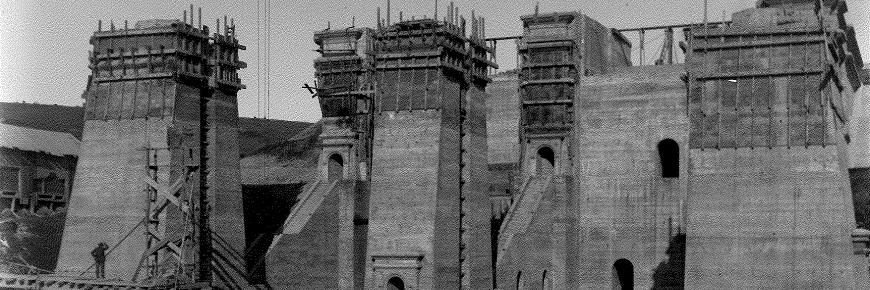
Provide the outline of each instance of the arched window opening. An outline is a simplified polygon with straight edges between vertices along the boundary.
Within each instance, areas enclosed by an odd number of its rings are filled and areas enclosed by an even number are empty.
[[[537,173],[542,174],[553,173],[554,169],[555,161],[555,154],[553,150],[549,147],[542,147],[538,150],[537,167]]]
[[[333,180],[338,180],[343,179],[343,157],[339,154],[334,154],[329,157],[327,169],[328,180],[332,181]]]
[[[391,290],[404,290],[405,288],[404,283],[402,279],[398,277],[393,277],[388,280],[388,289]]]
[[[629,260],[625,259],[618,259],[613,265],[613,290],[633,290],[634,283],[633,278],[634,278],[633,265]]]
[[[679,178],[679,167],[680,157],[679,146],[676,141],[669,139],[665,139],[658,143],[658,150],[661,163],[662,178]]]
[[[523,289],[522,286],[523,283],[522,278],[522,271],[518,271],[517,273],[516,280],[516,290],[520,290]]]

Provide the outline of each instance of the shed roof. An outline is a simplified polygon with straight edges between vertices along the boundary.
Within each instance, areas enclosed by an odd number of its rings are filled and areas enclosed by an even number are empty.
[[[77,156],[79,151],[80,141],[69,133],[48,131],[16,126],[7,124],[0,124],[0,147],[9,148],[27,151],[42,152],[53,155],[62,156],[68,155]]]

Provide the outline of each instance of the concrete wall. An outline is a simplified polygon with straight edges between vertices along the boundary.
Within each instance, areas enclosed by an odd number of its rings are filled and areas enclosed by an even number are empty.
[[[693,87],[689,98],[693,122],[690,152],[686,288],[699,289],[747,288],[762,289],[780,288],[797,289],[864,289],[866,278],[858,279],[853,263],[850,235],[855,226],[853,196],[848,171],[850,159],[859,164],[863,158],[859,145],[847,146],[847,126],[857,130],[862,124],[849,125],[853,88],[848,76],[853,72],[836,62],[840,41],[820,32],[843,29],[841,15],[824,7],[818,11],[804,0],[802,5],[785,5],[775,8],[749,9],[734,14],[734,24],[722,31],[728,33],[750,28],[759,33],[774,33],[802,27],[817,38],[806,46],[809,58],[794,58],[795,52],[785,53],[796,46],[767,47],[770,62],[753,63],[754,57],[736,56],[735,51],[723,51],[720,62],[711,62],[704,66],[694,63],[689,67],[690,79],[695,82],[697,72],[704,67],[711,71],[720,71],[723,85],[739,74],[752,76],[751,69],[766,74],[769,70],[802,66],[804,71],[816,70],[801,84],[800,74],[789,76],[787,80],[774,74],[773,89],[763,83],[750,90],[743,89],[732,114],[725,108],[721,117],[710,109],[734,106],[733,93],[724,93],[720,107],[713,94],[706,94],[713,102],[698,101],[697,87]],[[693,53],[714,51],[715,42]],[[697,36],[717,31],[698,31]],[[832,78],[824,78],[827,67]],[[725,144],[716,144],[717,140],[730,140]],[[762,1],[761,5],[766,6],[774,1]],[[736,81],[742,86],[744,78]],[[858,144],[866,142],[859,137]],[[763,115],[771,116],[768,122]]]
[[[486,103],[487,95],[482,87],[472,85],[466,93],[466,106],[467,116],[463,127],[465,135],[463,142],[464,155],[463,180],[464,180],[462,192],[464,200],[462,204],[463,210],[463,233],[464,257],[463,273],[467,278],[467,282],[462,283],[465,289],[490,289],[493,285],[493,281],[490,233],[490,196],[488,182],[490,180],[487,159],[487,122],[486,115],[488,107]]]
[[[584,15],[581,18],[582,39],[578,39],[583,61],[584,71],[580,71],[580,75],[589,74],[595,75],[604,73],[608,70],[609,53],[607,50],[612,39],[610,36],[610,30],[595,20]]]
[[[519,104],[518,77],[516,70],[492,76],[493,82],[488,85],[486,89],[487,96],[486,103],[486,122],[488,149],[488,163],[493,164],[515,163],[519,161],[519,121],[520,117]]]
[[[139,149],[146,146],[145,136],[154,144],[166,144],[166,128],[172,119],[158,119],[111,120],[107,121],[93,120],[85,122],[85,129],[65,226],[58,268],[83,272],[94,262],[89,252],[101,241],[114,246],[145,217],[146,199],[146,186],[144,181],[146,174],[145,152]],[[138,259],[146,249],[143,229],[139,227],[135,232],[107,256],[107,277],[129,279],[135,270]],[[157,158],[168,164],[168,154],[164,152]],[[161,180],[168,180],[168,170],[161,173]]]
[[[571,197],[568,219],[573,221],[573,228],[568,231],[570,236],[567,289],[603,289],[614,284],[613,266],[617,259],[628,259],[634,266],[634,284],[637,289],[651,289],[656,283],[652,276],[661,263],[668,262],[667,249],[682,220],[680,205],[686,194],[688,121],[685,112],[685,85],[680,78],[684,67],[676,65],[620,68],[606,75],[585,78],[579,86],[575,101],[576,106],[574,144],[574,193]],[[658,144],[665,139],[673,139],[680,147],[680,178],[662,178]]]
[[[381,289],[388,278],[379,275],[415,275],[401,277],[407,285],[421,289],[434,289],[435,267],[452,267],[447,264],[437,265],[434,246],[441,240],[435,240],[436,234],[445,235],[458,230],[458,223],[451,226],[444,225],[446,232],[436,232],[437,216],[443,211],[447,214],[452,211],[458,216],[458,195],[451,198],[455,204],[451,208],[442,207],[438,200],[442,182],[452,181],[454,185],[452,192],[455,196],[458,189],[458,151],[458,131],[456,125],[446,128],[442,125],[444,121],[440,110],[415,111],[386,112],[376,115],[374,137],[370,208],[369,212],[368,263],[372,262],[372,256],[391,255],[423,256],[422,265],[418,273],[409,272],[385,273],[381,274],[372,272],[373,265],[369,266],[367,284],[368,289]],[[441,175],[441,166],[452,166],[453,176]],[[445,160],[441,159],[443,146],[452,144],[451,157],[444,153]],[[452,266],[458,279],[458,254],[454,253]],[[458,250],[458,232],[452,245]],[[448,177],[452,180],[441,180]]]
[[[856,289],[850,239],[851,230],[855,227],[848,176],[841,164],[837,146],[787,147],[753,149],[745,148],[714,150],[692,149],[690,153],[690,193],[688,205],[687,258],[686,284],[689,289],[764,289],[777,288],[800,289]]]
[[[657,272],[664,272],[663,265],[670,265],[668,250],[683,219],[680,206],[686,195],[688,121],[685,112],[685,86],[680,77],[683,72],[682,66],[617,68],[607,74],[584,78],[575,95],[574,132],[570,147],[566,145],[556,146],[572,153],[558,156],[556,173],[569,175],[555,178],[546,190],[540,203],[532,204],[534,217],[525,231],[515,236],[498,263],[498,284],[501,289],[516,289],[517,277],[521,275],[525,289],[542,289],[545,283],[552,283],[554,289],[607,289],[614,284],[613,263],[619,259],[629,259],[634,265],[634,284],[637,289],[650,289],[663,284],[652,277]],[[680,178],[662,178],[657,144],[664,139],[674,139],[680,146]]]
[[[295,235],[285,235],[276,247],[267,257],[267,277],[269,285],[278,289],[338,289],[339,274],[338,270],[338,243],[339,233],[338,224],[339,190],[333,190],[311,217],[300,233]]]
[[[225,284],[246,285],[246,269],[244,257],[241,253],[245,253],[246,247],[244,232],[243,200],[241,189],[238,135],[238,120],[237,97],[234,92],[227,92],[216,90],[209,104],[210,115],[212,124],[209,149],[213,152],[210,156],[209,193],[211,228],[213,236],[217,236],[218,242],[213,242],[214,258],[217,262],[215,280],[221,282],[216,285],[224,285],[230,289],[238,289]]]
[[[81,150],[71,197],[58,268],[84,272],[93,262],[90,252],[100,241],[117,248],[107,255],[107,278],[120,279],[131,279],[146,248],[145,225],[139,225],[146,213],[148,188],[145,182],[147,168],[145,148],[157,148],[158,182],[167,185],[179,178],[187,164],[198,164],[199,88],[174,82],[156,81],[144,86],[141,82],[128,81],[93,85],[87,99],[86,112],[99,111],[101,104],[115,104],[104,109],[114,113],[101,116],[86,115]],[[245,248],[237,136],[238,118],[235,94],[216,91],[209,105],[212,127],[209,134],[211,155],[209,176],[212,231],[219,238],[212,242],[215,249],[215,279],[219,285],[245,285],[243,252]],[[170,204],[162,217],[160,234],[176,240],[186,227],[182,213],[178,207]],[[142,103],[156,103],[160,116],[140,117],[122,112],[131,112]],[[198,173],[193,173],[181,192],[195,196],[199,179]],[[160,259],[176,263],[165,251]],[[98,97],[106,100],[97,103]]]
[[[509,71],[492,76],[493,82],[488,85],[486,89],[487,96],[486,101],[487,156],[489,171],[489,177],[488,182],[490,195],[495,197],[490,206],[494,218],[498,220],[494,225],[500,225],[500,220],[506,212],[512,195],[516,194],[516,188],[520,186],[519,178],[514,178],[519,172],[520,147],[519,140],[519,130],[520,110],[518,84],[518,76],[516,71]],[[493,229],[497,234],[498,228]],[[497,236],[493,241],[497,240]]]
[[[144,147],[168,148],[169,125],[174,121],[173,110],[176,99],[185,97],[176,95],[176,83],[156,81],[154,86],[146,87],[141,92],[138,86],[126,86],[115,83],[94,86],[86,104],[86,112],[104,110],[119,112],[125,96],[130,100],[145,98],[159,100],[159,116],[146,119],[112,113],[101,116],[108,119],[98,119],[94,116],[86,115],[82,143],[70,200],[58,268],[83,272],[94,262],[89,252],[101,241],[111,246],[118,244],[117,248],[107,255],[107,278],[130,279],[145,249],[144,227],[138,227],[128,238],[123,239],[145,216],[147,187],[145,181],[147,171]],[[165,184],[169,178],[170,153],[166,150],[159,150],[157,160],[164,168],[159,173],[159,179]],[[114,89],[128,87],[137,89],[134,94],[118,92]],[[117,104],[108,107],[99,104]],[[140,98],[130,98],[135,94]],[[199,111],[195,106],[191,111]]]
[[[543,285],[543,277],[544,271],[548,271],[552,277],[554,268],[560,266],[564,268],[566,259],[564,259],[565,251],[558,251],[557,246],[559,242],[563,242],[567,239],[565,231],[557,231],[555,226],[565,210],[559,211],[560,204],[564,204],[565,199],[557,197],[565,194],[556,194],[556,186],[550,186],[544,189],[544,196],[530,211],[534,212],[528,225],[522,232],[514,236],[510,245],[499,245],[500,252],[497,264],[496,280],[499,289],[518,289],[541,290]],[[554,289],[574,289],[565,285],[563,279],[560,283],[554,283]]]
[[[849,134],[851,141],[849,144],[849,168],[863,168],[870,167],[870,134],[867,133],[870,132],[870,87],[866,86],[862,86],[859,90],[855,92],[852,104],[852,109],[849,120]]]

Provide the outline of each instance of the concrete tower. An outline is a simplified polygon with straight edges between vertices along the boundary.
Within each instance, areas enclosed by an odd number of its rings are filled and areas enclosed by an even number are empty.
[[[866,289],[866,269],[854,269],[850,234],[856,226],[847,168],[848,127],[854,91],[862,84],[856,71],[861,65],[853,30],[844,21],[845,1],[771,0],[758,2],[758,8],[737,12],[728,26],[691,28],[689,41],[690,51],[687,67],[689,82],[690,149],[686,276],[686,289],[753,289],[776,288],[801,289]]]
[[[366,247],[368,224],[368,195],[371,152],[371,138],[373,81],[372,29],[356,29],[326,30],[315,33],[314,40],[322,56],[314,61],[318,83],[316,92],[320,102],[322,116],[322,132],[319,137],[320,150],[315,179],[305,187],[286,220],[281,234],[274,240],[266,258],[268,281],[271,286],[283,289],[364,289]]]
[[[319,82],[318,91],[322,114],[323,130],[320,136],[321,151],[318,163],[318,179],[335,184],[333,189],[337,203],[337,249],[338,289],[365,289],[365,264],[368,227],[368,204],[371,163],[373,88],[374,57],[372,53],[372,30],[366,28],[349,30],[327,31],[315,34],[315,41],[321,48],[321,58],[314,60]]]
[[[194,23],[192,7],[190,21],[166,20],[139,21],[135,26],[100,28],[91,38],[92,46],[90,84],[84,96],[86,113],[82,144],[64,232],[58,269],[84,272],[93,270],[90,252],[100,241],[112,247],[107,256],[107,278],[127,280],[174,273],[181,278],[205,270],[206,275],[191,275],[200,280],[214,280],[215,284],[231,289],[246,286],[243,253],[245,248],[239,175],[237,91],[244,88],[236,72],[246,64],[238,60],[238,51],[243,48],[235,38],[235,26],[225,23],[210,35],[208,28]],[[208,208],[211,238],[203,246],[212,250],[210,267],[198,267],[199,236],[205,232],[196,230],[197,221],[204,221],[196,212],[199,207]],[[199,188],[207,188],[208,196],[199,202]],[[208,152],[200,152],[202,145]]]
[[[487,68],[496,65],[487,59],[491,50],[482,43],[483,36],[482,21],[472,20],[468,34],[466,21],[451,13],[444,22],[428,19],[404,21],[380,27],[375,34],[376,76],[377,92],[374,99],[375,105],[368,243],[367,289],[381,289],[401,285],[407,289],[491,289],[492,285],[488,195],[486,185],[487,176],[485,108],[485,87],[490,80],[486,76]]]
[[[520,65],[519,87],[522,117],[520,127],[522,186],[502,224],[498,244],[498,286],[503,289],[646,289],[682,285],[681,249],[682,205],[686,191],[685,157],[680,157],[680,143],[686,143],[688,122],[685,116],[685,85],[681,78],[682,66],[631,67],[630,43],[622,35],[579,12],[523,15],[524,35],[519,47]]]
[[[522,180],[518,195],[514,197],[511,209],[505,217],[499,232],[497,261],[499,288],[509,289],[524,286],[527,279],[536,280],[545,272],[559,285],[564,285],[566,265],[566,222],[565,218],[567,197],[570,193],[571,167],[570,146],[573,132],[574,86],[581,78],[586,66],[585,57],[581,58],[583,23],[586,17],[579,13],[556,13],[541,15],[535,14],[523,16],[523,37],[518,46],[520,74],[519,78],[520,106],[520,170],[518,179]],[[547,226],[538,228],[532,226],[533,220],[548,219]],[[550,245],[543,247],[549,251],[531,250],[540,245]],[[537,233],[537,229],[546,233]],[[538,273],[532,274],[532,268]]]

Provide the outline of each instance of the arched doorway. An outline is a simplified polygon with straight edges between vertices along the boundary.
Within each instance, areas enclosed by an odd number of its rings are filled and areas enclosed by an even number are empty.
[[[613,265],[613,277],[612,290],[633,290],[634,283],[633,278],[634,280],[633,264],[629,260],[625,259],[618,259]]]
[[[330,156],[328,161],[327,168],[327,177],[330,181],[343,179],[343,159],[341,155],[336,153]]]
[[[549,147],[545,146],[540,148],[539,147],[537,154],[538,154],[536,162],[536,173],[540,175],[543,174],[551,174],[554,172],[555,160],[555,152]]]
[[[405,288],[404,283],[402,279],[398,277],[393,277],[388,280],[387,287],[387,289],[392,290],[404,290]]]

